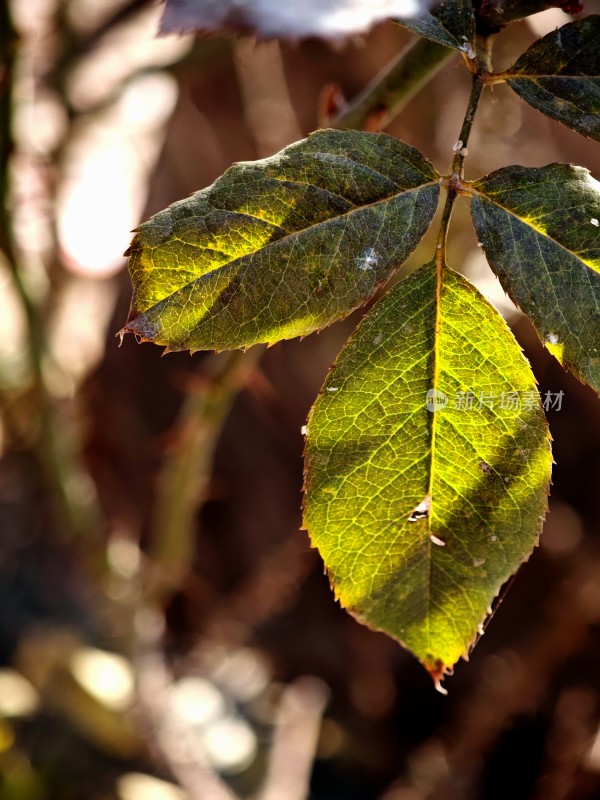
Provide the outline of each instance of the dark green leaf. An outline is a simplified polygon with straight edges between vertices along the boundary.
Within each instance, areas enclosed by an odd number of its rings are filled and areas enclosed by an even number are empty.
[[[320,131],[263,161],[236,164],[211,186],[157,214],[140,227],[128,253],[134,290],[130,316],[123,330],[175,350],[228,349],[304,335],[340,319],[365,302],[418,245],[435,212],[439,194],[439,177],[432,166],[417,150],[389,136],[352,131]]]
[[[548,116],[588,137],[600,140],[600,16],[595,15],[567,24],[550,33],[530,47],[507,73],[503,74],[512,88],[528,103]]]
[[[473,183],[472,215],[479,238],[484,247],[489,263],[498,276],[505,290],[533,321],[548,349],[571,371],[600,391],[600,186],[584,168],[552,163],[544,168],[507,167]]]
[[[371,627],[384,630],[413,651],[437,680],[471,647],[491,602],[506,579],[520,566],[535,546],[546,507],[551,459],[547,427],[530,367],[502,318],[465,278],[447,269],[439,287],[434,264],[426,265],[389,291],[364,319],[337,360],[310,415],[307,434],[305,524],[326,565],[338,600]],[[437,392],[438,411],[428,411],[425,401],[429,391]]]
[[[424,37],[444,45],[461,51],[471,58],[476,58],[472,45],[474,37],[475,23],[472,3],[467,0],[447,0],[444,2],[436,3],[430,11],[426,11],[415,18],[396,20],[402,26]]]

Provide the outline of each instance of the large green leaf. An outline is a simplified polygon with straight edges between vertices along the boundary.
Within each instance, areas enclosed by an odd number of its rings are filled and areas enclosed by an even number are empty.
[[[472,46],[475,28],[475,21],[472,2],[468,0],[446,0],[437,3],[428,11],[423,12],[415,18],[399,19],[395,20],[402,26],[424,37],[444,45],[464,52],[474,59],[475,55]]]
[[[512,88],[527,102],[539,111],[588,137],[600,140],[600,16],[594,15],[562,26],[535,43],[523,54],[509,71],[503,74]]]
[[[561,164],[553,164],[542,168],[509,167],[501,169],[473,183],[472,215],[478,235],[490,264],[508,294],[533,321],[548,349],[570,370],[600,391],[600,185],[584,168]]]
[[[173,350],[228,349],[307,334],[345,316],[367,300],[416,247],[434,216],[439,194],[439,177],[432,166],[417,150],[385,134],[324,130],[296,143],[269,159],[235,165],[211,186],[157,214],[140,227],[128,253],[134,290],[130,314],[124,330]]]
[[[489,606],[504,581],[520,566],[535,546],[546,507],[551,461],[548,432],[530,367],[502,318],[466,279],[447,269],[439,287],[434,264],[426,265],[389,291],[364,319],[334,365],[308,419],[305,524],[323,558],[339,601],[371,627],[384,630],[413,651],[437,680],[460,658],[468,653]],[[447,396],[447,406],[431,413],[426,407],[426,395],[435,390],[439,407]],[[473,408],[460,408],[473,398]]]

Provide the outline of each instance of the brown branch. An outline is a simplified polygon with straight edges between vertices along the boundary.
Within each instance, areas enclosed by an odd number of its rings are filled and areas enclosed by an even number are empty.
[[[449,59],[456,55],[456,51],[427,39],[419,38],[399,54],[334,120],[329,122],[331,127],[343,129],[383,129],[434,76]]]

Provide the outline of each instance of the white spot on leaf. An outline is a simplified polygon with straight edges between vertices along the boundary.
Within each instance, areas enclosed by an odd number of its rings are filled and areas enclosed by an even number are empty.
[[[463,45],[458,48],[460,51],[464,52],[469,60],[473,60],[476,58],[476,54],[472,46],[467,41]],[[460,149],[462,148],[457,148]]]
[[[411,522],[415,522],[421,519],[428,518],[429,516],[431,505],[431,496],[427,495],[413,510],[409,516],[408,521]]]
[[[379,257],[377,253],[373,247],[369,247],[364,253],[362,257],[357,259],[358,268],[364,271],[370,270],[377,266],[379,261]]]
[[[442,547],[443,547],[447,544],[443,540],[436,536],[432,534],[431,536],[430,534],[430,541],[437,546]]]

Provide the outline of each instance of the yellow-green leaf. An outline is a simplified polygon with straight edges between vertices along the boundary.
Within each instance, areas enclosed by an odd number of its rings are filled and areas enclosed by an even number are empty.
[[[551,457],[547,427],[530,367],[502,318],[465,278],[447,269],[439,285],[434,264],[428,264],[389,291],[367,315],[338,358],[309,417],[306,451],[305,525],[322,556],[338,599],[346,608],[370,626],[385,631],[412,651],[437,680],[472,646],[491,603],[503,583],[530,554],[537,541],[547,502]]]
[[[600,140],[600,16],[594,15],[565,25],[550,33],[532,45],[504,76],[513,90],[532,106],[552,118],[588,137]]]
[[[439,193],[439,175],[417,150],[385,134],[324,130],[288,147],[272,158],[234,165],[211,186],[155,215],[140,227],[128,253],[134,292],[130,314],[124,330],[173,350],[228,349],[304,335],[340,319],[365,302],[416,247],[435,214]]]
[[[505,290],[532,320],[546,346],[566,368],[600,391],[600,183],[592,178],[586,169],[562,164],[552,164],[542,168],[508,167],[499,170],[473,183],[472,215],[477,232],[491,267],[498,276]]]

